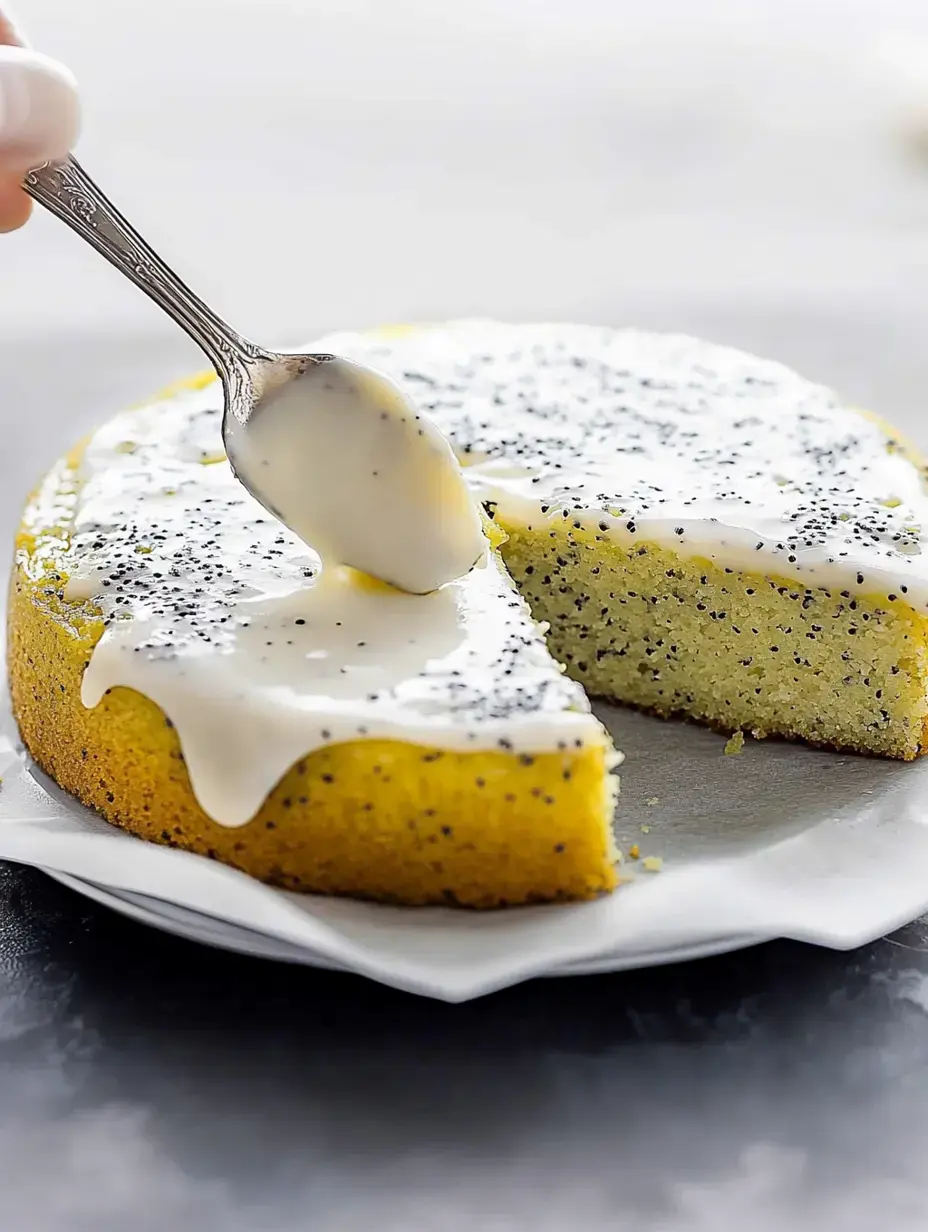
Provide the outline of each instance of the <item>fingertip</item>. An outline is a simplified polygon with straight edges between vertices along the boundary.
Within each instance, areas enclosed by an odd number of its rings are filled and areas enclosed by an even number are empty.
[[[0,233],[12,232],[23,226],[29,219],[32,209],[32,200],[23,189],[19,179],[0,179]]]
[[[0,45],[19,46],[24,46],[24,40],[17,29],[11,15],[0,13]]]

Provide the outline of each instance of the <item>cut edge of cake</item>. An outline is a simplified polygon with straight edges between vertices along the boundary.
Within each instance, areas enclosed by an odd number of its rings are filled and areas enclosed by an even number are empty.
[[[924,751],[928,740],[928,620],[897,597],[858,595],[798,584],[795,580],[729,570],[706,560],[684,558],[647,542],[631,547],[599,540],[595,533],[539,534],[504,523],[508,538],[502,549],[507,567],[536,616],[550,624],[549,649],[590,693],[666,717],[686,716],[728,733],[738,730],[804,740],[811,745],[911,760]]]

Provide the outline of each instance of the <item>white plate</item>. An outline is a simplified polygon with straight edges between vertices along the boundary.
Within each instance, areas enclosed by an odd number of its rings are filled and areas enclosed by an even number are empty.
[[[144,895],[108,889],[66,874],[46,869],[46,874],[61,884],[90,899],[136,921],[180,937],[216,948],[251,956],[339,971],[349,970],[344,965],[325,960],[300,948],[194,911]],[[548,972],[549,976],[572,976],[624,971],[693,960],[728,953],[761,943],[763,939],[745,935],[715,938],[694,944],[682,944],[633,954],[629,953],[567,963],[561,969]]]

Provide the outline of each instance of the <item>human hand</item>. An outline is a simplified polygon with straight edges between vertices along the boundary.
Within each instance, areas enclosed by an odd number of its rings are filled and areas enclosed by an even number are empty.
[[[16,231],[30,217],[32,202],[21,186],[23,175],[30,169],[66,155],[76,141],[79,125],[79,109],[75,82],[69,71],[60,64],[25,47],[9,18],[0,13],[0,232]]]

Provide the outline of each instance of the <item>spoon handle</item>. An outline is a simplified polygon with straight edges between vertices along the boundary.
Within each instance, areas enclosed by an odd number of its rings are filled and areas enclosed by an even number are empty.
[[[239,385],[251,365],[266,358],[267,353],[235,332],[183,283],[181,279],[166,265],[126,220],[74,158],[69,157],[60,162],[46,164],[24,176],[23,187],[28,194],[62,220],[155,301],[204,351],[228,389]]]

